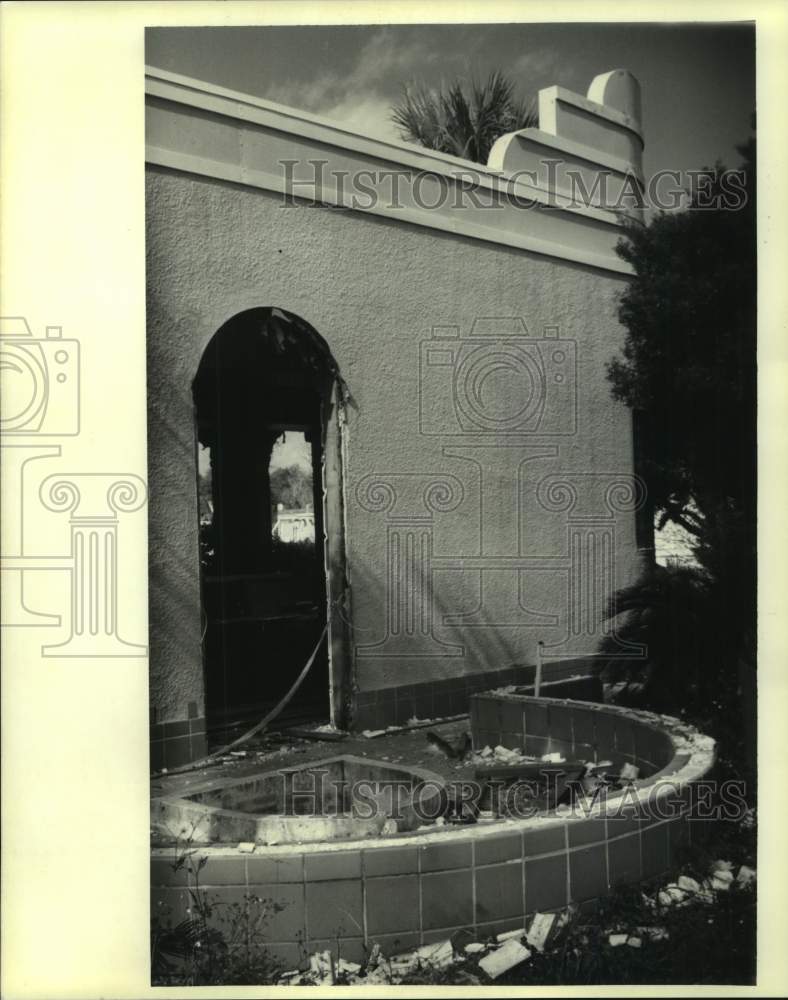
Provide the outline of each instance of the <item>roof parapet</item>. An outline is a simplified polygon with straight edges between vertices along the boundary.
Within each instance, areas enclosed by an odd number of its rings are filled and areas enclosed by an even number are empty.
[[[547,177],[552,192],[579,203],[618,211],[641,218],[641,209],[634,204],[634,196],[643,189],[641,103],[639,82],[627,69],[616,69],[595,76],[585,97],[558,86],[552,86],[539,91],[539,125],[502,136],[492,147],[487,166],[510,175]]]
[[[616,199],[629,172],[629,184],[641,184],[639,153],[642,148],[634,90],[628,98],[630,74],[619,80],[620,70],[595,78],[590,90],[619,105],[602,104],[555,86],[540,92],[540,127],[506,135],[493,146],[487,166],[413,145],[360,135],[348,126],[202,81],[147,66],[146,71],[146,162],[150,165],[278,193],[288,199],[331,205],[584,264],[628,276],[632,268],[615,253],[624,205],[609,205],[610,191]],[[607,195],[599,193],[599,179],[609,180]]]

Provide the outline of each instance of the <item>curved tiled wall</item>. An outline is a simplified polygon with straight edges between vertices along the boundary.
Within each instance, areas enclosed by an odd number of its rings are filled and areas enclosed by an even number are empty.
[[[668,869],[678,847],[691,839],[691,787],[710,771],[714,758],[714,741],[670,718],[584,702],[490,693],[472,697],[471,724],[475,746],[502,744],[535,755],[558,751],[568,757],[636,764],[642,776],[624,796],[612,797],[589,812],[568,809],[529,818],[404,835],[386,839],[258,848],[250,855],[228,846],[197,849],[207,860],[200,874],[200,885],[217,901],[243,904],[248,894],[281,904],[267,924],[267,947],[288,968],[302,964],[308,954],[328,948],[353,961],[363,960],[365,949],[377,942],[387,955],[447,937],[459,929],[469,928],[479,937],[523,926],[527,915],[602,898],[615,887],[656,876]],[[152,861],[152,904],[155,912],[177,923],[190,905],[190,873],[184,868],[173,870],[173,849],[155,850]]]

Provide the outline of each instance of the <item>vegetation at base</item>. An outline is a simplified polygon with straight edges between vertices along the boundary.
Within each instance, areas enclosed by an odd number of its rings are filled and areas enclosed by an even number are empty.
[[[757,447],[755,138],[738,148],[743,157],[743,204],[731,210],[729,180],[721,163],[706,173],[686,211],[657,215],[647,225],[629,220],[617,252],[635,271],[620,299],[619,317],[627,332],[622,354],[607,365],[612,394],[633,410],[649,504],[662,526],[671,520],[691,534],[698,567],[651,567],[635,585],[614,594],[607,611],[619,638],[647,646],[647,659],[618,660],[615,636],[601,643],[600,652],[610,656],[605,672],[612,681],[626,675],[640,683],[640,705],[681,715],[727,743],[726,753],[740,755],[742,766],[754,780],[756,735]]]
[[[274,983],[282,969],[266,948],[265,928],[270,915],[282,909],[282,905],[252,894],[245,894],[243,901],[230,904],[215,900],[199,883],[200,873],[208,861],[206,856],[200,856],[188,846],[176,845],[172,867],[174,872],[184,869],[191,875],[190,904],[186,917],[173,925],[169,913],[153,912],[151,919],[151,984],[155,986],[250,985]]]

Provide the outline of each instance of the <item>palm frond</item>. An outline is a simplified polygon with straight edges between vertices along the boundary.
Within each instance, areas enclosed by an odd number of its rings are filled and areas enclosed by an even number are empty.
[[[492,146],[501,135],[534,125],[537,119],[533,102],[516,98],[513,84],[500,72],[495,71],[484,82],[456,80],[450,84],[431,89],[422,84],[410,84],[405,87],[400,101],[391,108],[391,118],[404,140],[475,162],[486,163]]]

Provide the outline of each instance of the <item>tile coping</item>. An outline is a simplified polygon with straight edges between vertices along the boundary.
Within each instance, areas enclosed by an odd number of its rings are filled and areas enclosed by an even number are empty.
[[[558,828],[567,824],[606,817],[621,797],[621,793],[588,809],[564,807],[566,811],[549,816],[536,816],[518,820],[508,819],[457,829],[438,827],[422,833],[412,833],[387,837],[330,842],[272,845],[257,848],[253,855],[242,854],[231,844],[197,845],[201,853],[209,856],[230,855],[271,858],[356,851],[390,850],[404,847],[475,842],[515,833]],[[704,775],[715,761],[715,740],[674,717],[616,706],[567,699],[539,698],[538,703],[570,709],[576,707],[626,718],[668,735],[673,745],[674,757],[667,765],[654,775],[633,782],[626,800],[634,805],[676,793]],[[524,703],[537,701],[534,697],[512,694],[499,695],[488,691],[475,696]],[[159,857],[171,853],[172,847],[153,849],[153,857]],[[190,801],[161,795],[160,799],[169,802]]]

